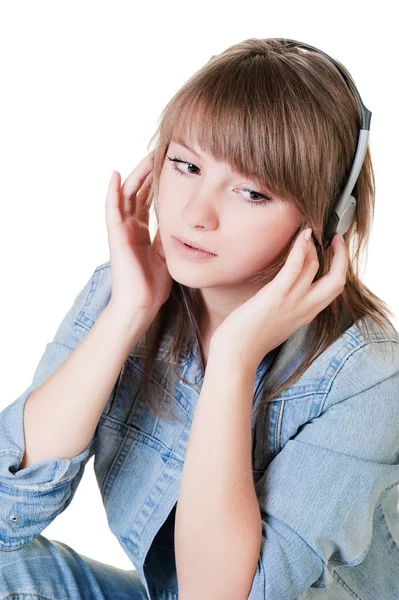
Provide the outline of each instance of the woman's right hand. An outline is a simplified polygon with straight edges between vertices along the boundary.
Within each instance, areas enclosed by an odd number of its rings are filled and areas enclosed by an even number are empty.
[[[112,287],[110,302],[120,310],[132,314],[140,310],[148,311],[155,315],[168,298],[172,287],[172,278],[167,268],[165,257],[158,229],[152,246],[149,231],[149,210],[144,207],[144,203],[152,184],[153,150],[137,164],[121,188],[121,178],[118,171],[113,172],[108,188],[105,207],[109,246]]]

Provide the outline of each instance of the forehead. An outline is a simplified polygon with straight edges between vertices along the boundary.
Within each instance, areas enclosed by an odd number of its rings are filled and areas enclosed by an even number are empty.
[[[187,136],[183,136],[182,134],[176,134],[171,137],[170,142],[178,144],[191,152],[200,159],[202,155],[207,154],[205,150],[201,149],[196,140]]]
[[[248,177],[245,173],[242,173],[238,170],[231,164],[223,160],[217,159],[208,151],[203,148],[201,148],[194,138],[183,137],[183,135],[176,134],[171,136],[170,143],[174,143],[179,145],[191,152],[198,160],[204,161],[206,157],[210,162],[219,164],[223,168],[225,169],[228,175]]]
[[[192,152],[192,153],[200,158],[201,154],[201,149],[195,150],[196,143],[195,145],[192,141],[190,145],[186,139],[181,136],[175,136],[171,138],[171,143],[175,143],[180,145]]]

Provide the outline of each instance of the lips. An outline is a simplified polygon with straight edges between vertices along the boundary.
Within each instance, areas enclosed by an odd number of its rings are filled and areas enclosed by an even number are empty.
[[[212,252],[200,245],[196,242],[186,239],[188,238],[181,237],[179,238],[175,237],[180,241],[188,245],[195,249],[201,250],[205,252],[207,252],[211,254],[215,254]]]

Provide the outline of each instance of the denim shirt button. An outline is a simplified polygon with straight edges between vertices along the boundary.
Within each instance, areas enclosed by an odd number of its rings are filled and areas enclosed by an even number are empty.
[[[10,520],[15,522],[20,520],[20,516],[16,515],[11,515],[10,518]]]

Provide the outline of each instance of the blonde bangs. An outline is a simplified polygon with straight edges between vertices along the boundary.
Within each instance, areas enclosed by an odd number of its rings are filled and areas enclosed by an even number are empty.
[[[300,78],[293,63],[271,54],[270,56],[253,56],[236,63],[218,57],[192,77],[181,91],[177,93],[164,111],[160,131],[160,147],[166,148],[172,139],[190,140],[216,160],[227,163],[232,170],[256,183],[263,192],[283,201],[292,201],[301,209],[314,200],[325,206],[338,192],[336,176],[337,168],[343,177],[351,157],[338,152],[337,127],[333,122],[337,117],[327,113],[327,108],[322,120],[313,107],[316,101],[321,111],[329,102],[324,102],[320,84],[308,77]],[[337,156],[327,179],[325,170],[336,150]],[[323,95],[328,96],[329,90],[325,90]]]

